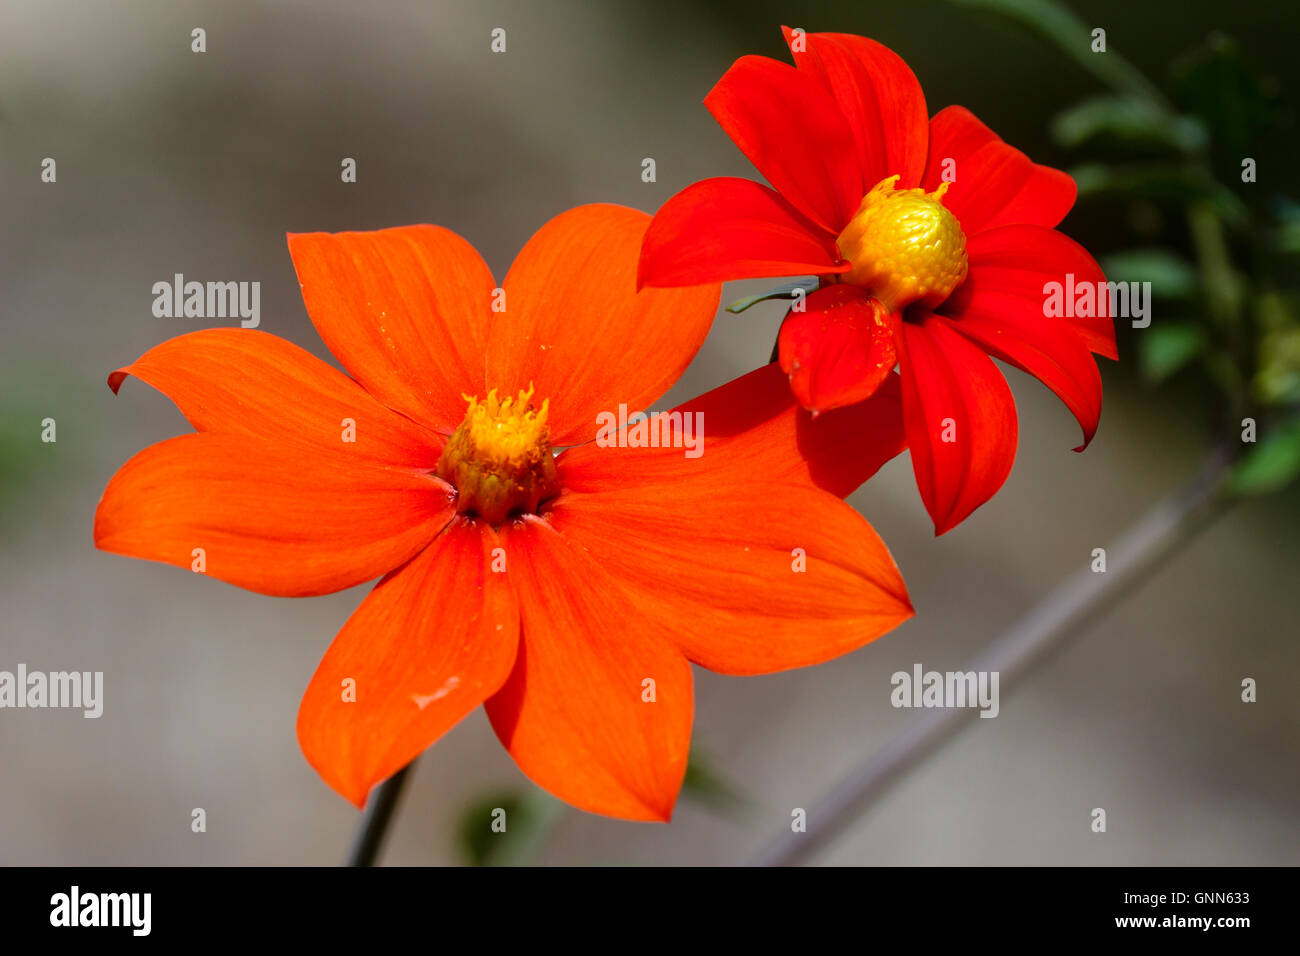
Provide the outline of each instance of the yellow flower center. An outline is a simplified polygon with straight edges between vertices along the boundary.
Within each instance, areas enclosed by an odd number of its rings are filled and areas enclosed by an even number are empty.
[[[513,514],[536,512],[539,503],[559,491],[547,422],[549,401],[543,401],[539,410],[531,404],[534,390],[531,385],[515,399],[499,398],[494,388],[481,403],[476,397],[464,396],[469,403],[463,422],[449,440],[437,465],[437,475],[457,487],[459,512],[475,514],[493,525],[499,525]]]
[[[841,256],[852,264],[852,269],[837,279],[865,288],[892,311],[917,301],[930,309],[938,305],[967,277],[966,241],[957,218],[940,202],[949,184],[943,183],[931,194],[920,188],[896,189],[897,175],[882,180],[864,197],[856,214],[837,239]]]

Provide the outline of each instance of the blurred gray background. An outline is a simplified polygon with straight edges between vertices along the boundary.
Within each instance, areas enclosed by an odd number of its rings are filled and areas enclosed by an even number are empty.
[[[5,2],[0,7],[0,668],[104,670],[106,706],[99,721],[72,711],[0,710],[0,864],[331,864],[341,860],[359,816],[302,760],[293,731],[300,696],[320,656],[366,589],[296,602],[254,595],[180,570],[96,552],[91,543],[92,512],[108,478],[132,453],[188,427],[164,397],[136,381],[113,398],[103,379],[156,343],[205,322],[153,317],[151,284],[173,276],[262,282],[262,328],[326,355],[305,314],[283,233],[435,222],[461,233],[502,276],[515,252],[544,220],[579,202],[614,201],[653,211],[675,191],[704,176],[753,173],[699,103],[727,66],[745,51],[783,57],[780,23],[869,34],[903,54],[923,81],[931,110],[959,101],[1040,161],[1059,162],[1043,131],[1055,107],[1091,88],[1087,76],[1017,31],[938,2],[722,5],[572,2]],[[1241,505],[1022,684],[1002,687],[1001,716],[970,725],[817,859],[836,864],[1276,864],[1300,862],[1300,656],[1297,646],[1300,499],[1295,491]],[[696,748],[750,803],[725,813],[685,797],[671,826],[633,825],[566,811],[540,859],[548,863],[738,864],[913,715],[889,705],[894,670],[955,670],[1191,471],[1208,443],[1195,403],[1141,386],[1128,366],[1105,363],[1106,409],[1093,447],[1076,456],[1077,425],[1046,388],[1009,370],[1021,417],[1019,460],[1002,494],[954,532],[935,540],[904,455],[852,499],[888,542],[907,579],[919,616],[883,640],[820,668],[739,680],[697,671]],[[528,786],[477,712],[420,759],[383,859],[397,864],[460,863],[455,833],[464,807],[486,792]],[[1138,62],[1155,64],[1219,26],[1294,87],[1293,31],[1278,29],[1283,5],[1178,3],[1179,16],[1154,15],[1152,5],[1115,2],[1075,6]],[[699,358],[669,398],[694,396],[766,361],[782,310],[770,303],[738,316],[722,313]],[[1090,833],[1090,808],[1107,808],[1108,833]],[[40,443],[40,419],[57,419],[58,443]],[[341,158],[357,158],[358,182],[340,183]],[[1258,680],[1259,703],[1240,703],[1240,681]],[[489,52],[492,28],[507,29],[507,53]],[[734,283],[725,302],[774,283]],[[207,30],[207,53],[190,52],[192,28]],[[58,183],[40,182],[40,163],[56,158]],[[207,810],[207,833],[190,832],[193,807]],[[642,158],[656,159],[658,182],[641,182]]]

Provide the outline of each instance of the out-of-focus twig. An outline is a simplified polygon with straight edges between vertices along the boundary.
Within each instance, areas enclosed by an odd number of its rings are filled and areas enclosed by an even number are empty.
[[[1221,447],[1212,452],[1186,486],[1145,513],[1106,549],[1107,571],[1098,573],[1085,566],[1050,593],[963,670],[999,672],[1001,688],[1013,688],[1050,652],[1056,650],[1147,581],[1165,557],[1181,548],[1221,513],[1231,499],[1222,491],[1232,461],[1227,449]],[[806,832],[784,832],[772,839],[749,864],[757,866],[793,865],[806,861],[828,844],[905,774],[970,723],[970,711],[963,708],[924,710],[905,729],[862,762],[806,811]]]

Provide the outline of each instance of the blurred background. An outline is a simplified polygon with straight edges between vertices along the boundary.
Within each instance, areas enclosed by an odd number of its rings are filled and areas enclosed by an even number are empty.
[[[892,547],[919,616],[873,645],[817,668],[741,681],[697,671],[696,770],[671,826],[634,825],[584,815],[534,795],[478,711],[418,761],[383,858],[388,864],[443,864],[495,858],[481,843],[486,808],[512,801],[540,838],[516,862],[732,865],[745,860],[839,777],[916,716],[889,706],[890,674],[901,669],[955,670],[1191,473],[1215,440],[1237,441],[1242,413],[1283,421],[1300,380],[1294,305],[1297,67],[1293,2],[1074,2],[1073,11],[1170,98],[1176,122],[1141,97],[1105,104],[1132,76],[1104,77],[1048,39],[1051,28],[949,2],[388,2],[3,2],[0,12],[0,669],[104,671],[106,707],[99,721],[68,710],[0,710],[0,864],[332,864],[342,861],[359,817],[301,758],[293,729],[299,698],[326,646],[367,589],[302,601],[263,598],[181,570],[96,552],[91,515],[109,476],[135,451],[188,428],[165,397],[133,381],[114,399],[104,377],[161,340],[217,321],[154,318],[152,283],[172,277],[261,281],[261,327],[329,358],[305,315],[283,233],[438,222],[471,240],[500,277],[528,236],[548,218],[579,202],[613,201],[652,211],[677,190],[705,176],[753,174],[699,102],[734,58],[751,51],[785,59],[780,24],[869,35],[900,52],[921,79],[931,111],[960,102],[1037,161],[1080,170],[1084,196],[1061,228],[1108,259],[1111,276],[1156,282],[1153,329],[1120,328],[1121,363],[1102,362],[1107,399],[1097,440],[1080,456],[1076,423],[1045,387],[1008,368],[1021,419],[1019,460],[1003,492],[955,531],[935,540],[903,455],[851,499]],[[1294,486],[1247,498],[1023,682],[1003,685],[999,718],[976,719],[815,859],[830,864],[1300,864],[1299,494]],[[785,307],[772,301],[720,319],[671,401],[694,396],[766,361]],[[1203,261],[1205,209],[1227,238],[1228,278]],[[1264,464],[1264,487],[1286,485],[1288,447]],[[730,284],[724,303],[780,282]],[[1258,182],[1240,183],[1240,156],[1258,160]],[[1089,832],[1091,808],[1107,808],[1107,834]],[[1258,681],[1258,703],[1240,702],[1242,678]],[[357,159],[357,182],[340,182],[342,158]],[[57,183],[40,181],[43,158],[57,159]],[[40,442],[43,418],[57,420],[57,443]],[[506,53],[490,52],[490,31],[506,29]],[[206,53],[190,52],[193,28],[206,30]],[[190,831],[194,807],[206,809],[207,832]],[[644,157],[655,158],[657,182],[641,181]]]

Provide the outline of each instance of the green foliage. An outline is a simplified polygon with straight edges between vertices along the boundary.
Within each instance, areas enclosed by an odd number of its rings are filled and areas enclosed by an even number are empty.
[[[533,864],[540,856],[565,810],[565,805],[537,788],[526,789],[510,788],[484,793],[474,798],[460,813],[456,830],[456,841],[460,856],[467,864],[475,866],[515,866]],[[730,815],[748,808],[750,803],[710,762],[698,749],[693,746],[683,782],[682,795],[684,799],[692,799],[721,814]]]
[[[1285,197],[1279,197],[1274,206],[1277,224],[1274,230],[1273,241],[1275,251],[1285,255],[1300,255],[1300,204]]]
[[[457,828],[457,843],[463,859],[472,866],[524,865],[533,862],[542,850],[553,828],[563,811],[563,805],[540,790],[525,791],[511,789],[487,794],[476,798],[462,811]]]
[[[1144,198],[1180,204],[1196,201],[1207,201],[1217,216],[1227,224],[1236,226],[1248,222],[1250,212],[1238,197],[1203,172],[1188,166],[1162,163],[1115,165],[1095,162],[1082,164],[1068,171],[1076,181],[1080,199],[1105,198],[1125,199]]]
[[[1275,105],[1259,81],[1246,66],[1235,44],[1225,36],[1211,36],[1206,45],[1187,53],[1175,66],[1177,100],[1181,107],[1214,131],[1214,144],[1221,154],[1230,158],[1233,168],[1242,156],[1248,155],[1259,134],[1267,128],[1274,117]]]
[[[1161,248],[1141,248],[1104,256],[1101,262],[1107,279],[1114,281],[1149,281],[1154,295],[1165,299],[1186,300],[1193,298],[1198,293],[1199,283],[1196,269],[1183,257],[1169,250]]]
[[[1178,371],[1203,352],[1206,344],[1202,330],[1192,323],[1163,321],[1151,326],[1141,338],[1141,355],[1143,376],[1150,382],[1159,382]]]
[[[1300,326],[1291,325],[1267,331],[1261,338],[1259,352],[1259,369],[1252,384],[1255,398],[1263,404],[1300,404]]]
[[[1275,97],[1231,39],[1215,34],[1171,64],[1171,99],[1108,43],[1104,53],[1092,51],[1093,28],[1058,0],[950,0],[954,5],[994,13],[1025,26],[1101,81],[1105,89],[1058,113],[1052,124],[1053,139],[1064,148],[1093,155],[1072,170],[1081,200],[1127,210],[1156,209],[1161,215],[1144,215],[1143,241],[1160,247],[1129,250],[1102,257],[1109,280],[1149,282],[1156,299],[1178,302],[1178,318],[1156,317],[1149,327],[1134,331],[1145,379],[1157,384],[1196,361],[1207,383],[1217,391],[1226,415],[1278,422],[1242,460],[1230,485],[1242,495],[1276,490],[1300,475],[1300,428],[1294,416],[1300,401],[1300,303],[1295,256],[1300,255],[1300,205],[1244,175],[1267,134],[1279,115]],[[1269,182],[1284,181],[1275,169]]]
[[[1239,462],[1229,481],[1228,490],[1239,495],[1259,495],[1279,490],[1300,476],[1300,418],[1292,420],[1266,432],[1250,452]]]
[[[64,473],[70,463],[65,450],[69,443],[47,443],[42,441],[43,419],[51,415],[51,409],[40,410],[34,398],[28,394],[26,384],[8,383],[9,393],[0,400],[0,527],[11,527],[31,515],[21,505],[21,494],[35,485],[43,471],[47,475]],[[52,462],[60,462],[59,469],[52,469]]]
[[[1204,146],[1207,139],[1205,128],[1195,119],[1170,114],[1152,104],[1149,100],[1127,96],[1100,96],[1085,100],[1059,113],[1052,123],[1052,136],[1062,147],[1074,149],[1097,140],[1109,140],[1125,146],[1152,145],[1180,153],[1190,153]]]
[[[46,447],[40,442],[41,416],[33,408],[23,405],[13,406],[0,407],[0,498],[8,497],[28,478],[37,470],[43,453],[48,454]]]

